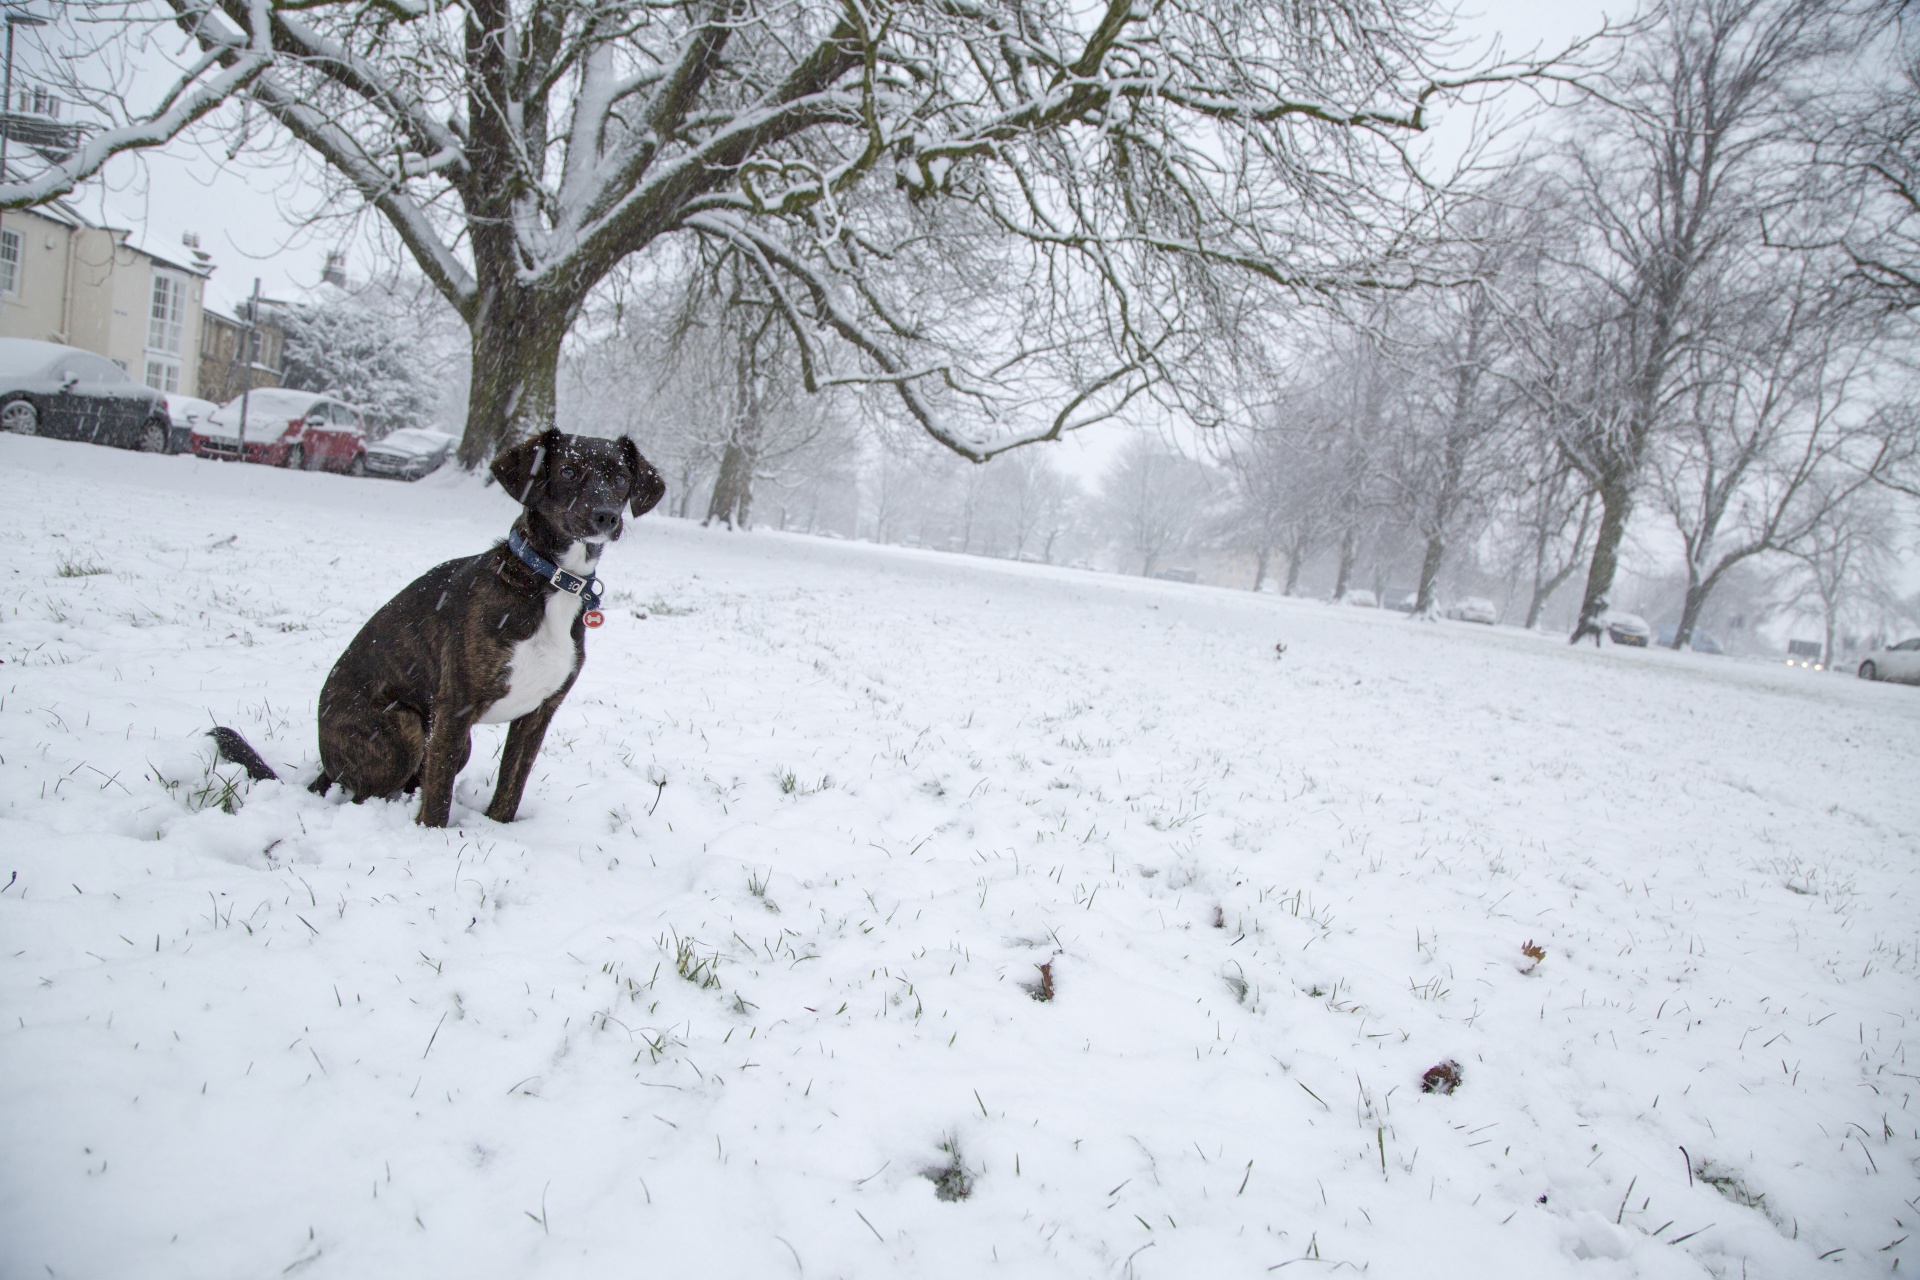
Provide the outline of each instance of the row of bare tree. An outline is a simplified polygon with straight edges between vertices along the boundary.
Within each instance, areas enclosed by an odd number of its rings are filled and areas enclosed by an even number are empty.
[[[1491,532],[1504,540],[1531,581],[1530,625],[1556,588],[1584,568],[1585,586],[1573,640],[1598,636],[1611,601],[1623,541],[1637,512],[1668,528],[1688,577],[1673,645],[1687,646],[1709,600],[1730,572],[1759,557],[1817,557],[1852,523],[1884,528],[1888,494],[1913,493],[1920,424],[1912,406],[1911,189],[1886,179],[1897,151],[1878,141],[1896,115],[1912,121],[1913,99],[1847,78],[1876,36],[1894,57],[1902,32],[1853,7],[1814,0],[1689,0],[1663,9],[1547,145],[1482,182],[1456,210],[1450,239],[1428,260],[1435,285],[1379,297],[1296,352],[1257,419],[1225,449],[1252,548],[1288,560],[1290,580],[1313,548],[1338,545],[1338,594],[1345,591],[1355,552],[1380,524],[1413,529],[1423,546],[1417,609],[1428,612],[1446,559]],[[1897,64],[1911,92],[1912,60]]]

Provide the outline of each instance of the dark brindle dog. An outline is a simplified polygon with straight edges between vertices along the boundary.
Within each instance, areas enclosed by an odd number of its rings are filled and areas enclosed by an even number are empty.
[[[658,504],[665,484],[629,439],[603,440],[548,432],[503,452],[492,464],[492,474],[524,507],[506,542],[474,557],[444,563],[416,580],[373,615],[337,661],[323,687],[319,705],[321,773],[310,789],[322,795],[337,782],[357,801],[420,790],[419,823],[444,827],[449,819],[454,780],[468,758],[473,724],[510,723],[488,818],[512,821],[546,729],[582,667],[585,625],[598,625],[598,587],[593,571],[606,542],[621,537],[624,507],[638,517]],[[232,731],[215,731],[220,752],[259,777],[273,775]]]

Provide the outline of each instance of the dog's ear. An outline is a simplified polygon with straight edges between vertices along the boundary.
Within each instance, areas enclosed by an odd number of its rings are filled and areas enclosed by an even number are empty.
[[[631,438],[623,436],[621,440],[622,448],[635,477],[629,493],[629,503],[632,514],[637,517],[643,515],[655,507],[664,496],[666,485],[658,472],[641,454]]]
[[[556,429],[550,429],[504,451],[493,460],[490,467],[491,474],[511,498],[524,504],[534,482],[542,474],[546,461],[563,447],[565,437]]]

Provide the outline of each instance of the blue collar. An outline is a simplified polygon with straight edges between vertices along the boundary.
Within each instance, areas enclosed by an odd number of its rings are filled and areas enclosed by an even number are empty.
[[[520,561],[550,585],[561,591],[579,596],[587,610],[596,610],[600,607],[602,594],[596,575],[582,577],[566,571],[542,555],[530,545],[516,527],[509,532],[507,547]]]

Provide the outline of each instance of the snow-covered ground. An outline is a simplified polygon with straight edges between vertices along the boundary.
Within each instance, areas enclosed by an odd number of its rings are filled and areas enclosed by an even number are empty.
[[[1505,631],[1218,590],[762,533],[741,537],[648,516],[607,558],[612,604],[511,827],[482,818],[502,730],[483,729],[448,831],[418,830],[405,803],[352,805],[269,782],[221,807],[202,730],[227,722],[298,777],[314,767],[313,702],[326,669],[369,612],[418,572],[505,533],[507,501],[461,476],[409,486],[141,455],[0,436],[0,1018],[0,1274],[25,1277],[1236,1276],[1360,1269],[1377,1276],[1807,1276],[1920,1268],[1920,866],[1920,690],[1666,652],[1593,651]],[[1464,1078],[1452,1095],[1421,1092],[1423,1072],[1452,1059]]]

